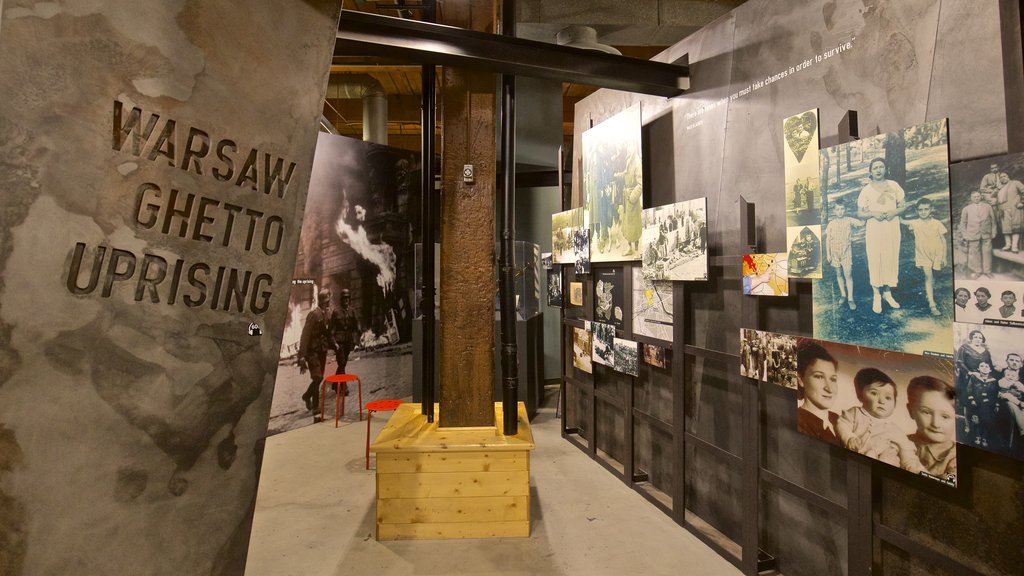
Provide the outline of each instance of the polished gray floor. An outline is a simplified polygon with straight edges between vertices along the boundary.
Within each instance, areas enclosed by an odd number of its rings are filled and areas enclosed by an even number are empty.
[[[560,436],[559,425],[553,405],[542,409],[532,423],[537,447],[531,458],[531,537],[516,539],[377,542],[374,538],[374,470],[364,470],[365,423],[350,416],[335,430],[331,412],[327,422],[280,434],[268,439],[259,490],[246,574],[250,576],[391,575],[633,575],[737,575],[739,571]],[[375,436],[390,414],[386,412],[373,420],[372,432]]]

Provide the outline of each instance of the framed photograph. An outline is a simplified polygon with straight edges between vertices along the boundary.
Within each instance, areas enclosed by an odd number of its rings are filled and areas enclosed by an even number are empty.
[[[957,482],[956,426],[957,408],[953,361],[939,356],[922,356],[806,338],[797,338],[795,353],[798,396],[797,427],[799,432],[893,466],[955,486]]]
[[[589,330],[577,328],[573,327],[573,363],[575,367],[586,373],[592,373],[592,338]]]
[[[615,349],[614,345],[615,337],[615,326],[598,322],[591,323],[592,329],[592,360],[598,363],[614,368],[615,364]]]
[[[673,342],[673,291],[671,282],[657,281],[644,278],[640,267],[632,267],[632,330],[634,335],[646,336],[668,342]]]
[[[950,202],[947,121],[943,119],[821,150],[821,188],[825,201],[822,214],[823,234],[823,278],[814,283],[813,296],[814,335],[822,339],[910,353],[952,354],[953,282],[950,235]]]
[[[628,374],[635,377],[639,375],[638,360],[639,360],[638,343],[634,341],[618,338],[614,338],[614,347],[615,363],[614,368],[618,371]]]
[[[576,256],[574,250],[575,231],[585,227],[583,207],[580,207],[552,214],[552,262],[560,264],[574,264]]]
[[[788,259],[788,253],[769,253],[765,254],[747,254],[742,257],[742,272],[743,294],[761,296],[788,296],[789,292]]]
[[[576,274],[587,274],[591,272],[590,257],[590,230],[586,228],[578,228],[573,230],[573,249],[575,270]]]
[[[967,280],[957,281],[954,293],[954,317],[956,322],[1001,326],[1024,327],[1024,285],[1014,281],[1000,281],[981,278],[977,280]]]
[[[541,267],[548,270],[552,269],[553,264],[553,260],[552,253],[541,253]]]
[[[985,325],[954,323],[956,386],[958,405],[956,430],[958,443],[1024,461],[1024,359],[1024,341],[1020,328]]]
[[[750,329],[741,329],[740,350],[740,375],[792,389],[797,389],[796,370],[796,347],[797,337]]]
[[[547,302],[548,306],[561,307],[563,306],[562,276],[560,268],[547,269]]]
[[[624,294],[623,271],[621,267],[601,268],[595,273],[594,284],[595,288],[594,311],[594,317],[596,321],[612,324],[618,329],[622,329],[624,324],[624,310],[623,306]]]
[[[706,198],[692,200],[643,210],[642,216],[643,226],[641,241],[643,276],[653,280],[707,280],[708,269],[707,254],[707,235]]]
[[[658,368],[666,368],[667,366],[665,349],[664,347],[648,344],[643,345],[645,363]]]
[[[820,215],[821,203],[819,181],[819,147],[818,110],[814,109],[786,118],[783,122],[786,221],[788,227],[820,225]]]
[[[582,134],[582,188],[590,220],[591,262],[607,262],[640,260],[641,215],[643,207],[643,181],[641,131],[641,107],[638,103],[586,131]]]
[[[790,278],[822,278],[821,253],[821,225],[803,225],[787,228],[788,264],[788,274]]]
[[[570,282],[570,297],[569,295],[570,304],[574,306],[583,306],[583,282]]]
[[[965,280],[1012,282],[1024,282],[1024,240],[1020,237],[1024,231],[1024,154],[1010,154],[954,164],[951,168],[951,197],[954,228],[952,232],[955,280],[959,287]]]

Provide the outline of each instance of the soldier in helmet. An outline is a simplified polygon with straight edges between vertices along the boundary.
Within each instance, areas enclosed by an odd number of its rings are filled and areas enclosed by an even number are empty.
[[[311,380],[302,398],[308,410],[315,412],[319,410],[319,389],[324,376],[324,371],[328,349],[337,349],[331,329],[331,313],[330,309],[331,293],[329,289],[323,289],[318,293],[317,307],[310,311],[306,318],[301,335],[298,357],[300,372],[304,372],[308,370]]]
[[[340,306],[332,311],[331,318],[331,328],[336,345],[335,352],[337,364],[336,374],[345,373],[350,352],[355,348],[359,341],[360,332],[357,318],[351,303],[350,291],[343,288],[340,292]],[[346,385],[345,394],[349,393]]]

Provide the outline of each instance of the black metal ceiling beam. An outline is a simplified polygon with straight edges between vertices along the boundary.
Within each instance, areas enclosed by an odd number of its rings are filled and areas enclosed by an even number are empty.
[[[677,96],[689,87],[689,67],[631,58],[594,51],[492,34],[418,21],[357,12],[345,11],[340,21],[334,55],[338,57],[370,55],[404,59],[415,63],[459,66],[501,73],[534,77],[666,97]]]

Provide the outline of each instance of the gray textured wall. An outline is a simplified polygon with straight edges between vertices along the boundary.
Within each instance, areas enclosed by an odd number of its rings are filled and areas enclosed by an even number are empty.
[[[340,0],[272,1],[240,5],[234,2],[8,1],[3,6],[0,46],[0,372],[0,574],[238,574],[243,570],[258,473],[261,440],[265,433],[299,227],[316,138],[316,128],[340,7]],[[138,135],[158,115],[150,137],[119,139],[134,107],[140,108]],[[173,189],[180,209],[193,194],[190,216],[163,220]],[[276,186],[266,173],[282,159],[280,181],[295,163],[287,185]],[[240,298],[228,298],[233,271]],[[250,321],[260,325],[263,336],[249,336]],[[185,158],[192,149],[201,167]]]
[[[1019,102],[1020,94],[1006,92],[1021,83],[1019,65],[1004,77],[1003,60],[1020,61],[1019,26],[1012,47],[1017,54],[1003,52],[999,13],[1012,3],[989,0],[970,2],[947,0],[824,0],[785,3],[751,0],[655,58],[670,63],[688,54],[693,88],[681,97],[666,99],[602,90],[577,104],[574,166],[579,166],[582,129],[641,101],[654,205],[708,196],[709,256],[725,258],[712,266],[710,283],[688,283],[688,303],[677,315],[687,322],[688,344],[737,354],[742,298],[739,288],[739,197],[756,203],[760,250],[782,251],[785,241],[783,190],[782,119],[811,108],[820,108],[822,147],[839,143],[838,126],[847,110],[857,110],[861,136],[881,133],[948,116],[951,161],[1005,153],[1021,134],[1018,114],[1006,104]],[[952,548],[951,555],[986,573],[999,573],[1022,561],[1020,544],[1005,536],[1001,546],[965,546],[957,542],[976,542],[974,525],[999,538],[1024,526],[1022,468],[972,452],[970,478],[959,495],[937,493],[910,480],[884,482],[884,516],[920,540]],[[763,492],[762,547],[779,558],[781,571],[787,574],[846,574],[846,525],[827,520],[821,511],[772,489]],[[762,395],[765,442],[764,465],[792,481],[843,502],[845,497],[846,456],[792,432],[793,393]],[[690,363],[690,377],[676,393],[686,393],[686,430],[736,454],[741,420],[738,376],[734,368],[710,361]],[[729,485],[735,471],[695,453],[687,459],[686,492],[691,509],[725,534],[736,537],[742,518],[722,485]],[[809,287],[802,287],[785,303],[760,303],[761,327],[803,335],[810,331]],[[886,573],[927,572],[920,561],[886,551]],[[1011,528],[995,530],[988,511],[1004,501],[1000,521]],[[581,205],[578,172],[574,176],[574,205]],[[755,84],[785,70],[787,76],[759,87]],[[826,57],[829,48],[848,42],[850,48]],[[596,434],[615,429],[616,423],[598,423]],[[795,70],[808,59],[810,67]]]

